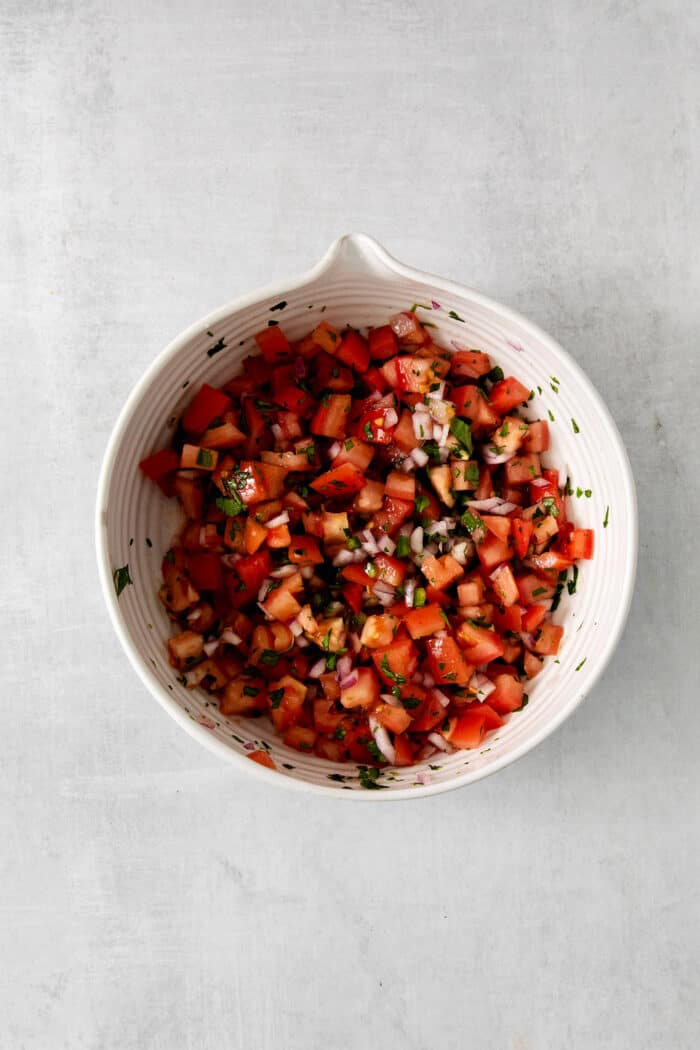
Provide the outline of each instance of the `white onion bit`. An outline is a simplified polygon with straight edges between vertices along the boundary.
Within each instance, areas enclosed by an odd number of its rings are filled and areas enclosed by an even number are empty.
[[[317,680],[326,671],[326,660],[323,658],[316,661],[308,671],[308,676]]]
[[[379,724],[377,720],[374,716],[370,716],[369,721],[369,725],[378,748],[390,764],[393,764],[395,759],[395,749],[385,728]]]
[[[236,646],[242,644],[242,639],[236,632],[229,628],[226,628],[221,634],[221,640],[228,644]]]
[[[286,510],[275,517],[265,522],[266,528],[271,529],[289,523],[289,513]]]
[[[419,526],[412,531],[409,542],[411,550],[415,553],[419,553],[423,550],[424,534],[423,527]]]
[[[422,448],[415,448],[411,454],[411,458],[418,467],[423,467],[429,462],[429,456]]]
[[[441,734],[433,732],[428,735],[427,739],[436,747],[441,751],[448,752],[451,750],[450,746]]]

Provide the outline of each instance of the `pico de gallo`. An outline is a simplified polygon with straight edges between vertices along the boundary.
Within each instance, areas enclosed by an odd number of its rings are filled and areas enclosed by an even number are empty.
[[[548,421],[526,419],[522,412],[534,394],[477,348],[449,351],[436,344],[413,310],[365,332],[322,322],[301,340],[290,341],[279,324],[271,324],[255,336],[259,353],[244,360],[242,371],[220,386],[201,385],[182,415],[172,444],[141,461],[141,470],[182,505],[185,523],[163,560],[160,596],[177,632],[168,641],[169,659],[184,685],[213,693],[224,716],[268,716],[288,746],[332,760],[404,767],[441,752],[476,748],[527,702],[526,685],[559,650],[565,629],[552,618],[569,571],[593,555],[594,532],[576,527],[568,515],[565,477],[541,461],[549,448]],[[251,756],[274,767],[266,751]]]

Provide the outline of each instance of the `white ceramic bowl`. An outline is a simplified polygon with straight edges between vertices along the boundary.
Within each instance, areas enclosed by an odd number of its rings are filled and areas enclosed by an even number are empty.
[[[598,680],[621,635],[633,592],[637,550],[637,517],[634,484],[624,446],[604,403],[581,369],[551,337],[521,316],[472,290],[401,265],[366,235],[349,235],[336,240],[320,263],[303,276],[239,298],[190,327],[161,353],[130,395],[111,436],[98,485],[96,529],[99,570],[104,594],[117,633],[134,668],[155,698],[192,736],[249,774],[299,789],[362,800],[399,799],[434,794],[474,781],[504,766],[533,748],[565,720]],[[168,443],[174,421],[202,380],[217,385],[236,373],[240,360],[254,350],[253,335],[272,319],[280,321],[289,337],[297,339],[324,318],[335,325],[376,325],[415,302],[427,305],[419,314],[436,325],[435,340],[448,348],[452,341],[487,351],[498,365],[536,391],[531,417],[554,415],[549,463],[568,467],[572,485],[593,494],[570,498],[578,525],[596,529],[595,559],[581,564],[577,594],[564,594],[555,620],[567,626],[558,661],[547,659],[546,668],[528,687],[530,702],[478,751],[460,751],[419,766],[382,772],[378,782],[387,790],[364,790],[355,765],[333,763],[286,748],[266,719],[225,719],[208,693],[179,685],[165,653],[171,625],[157,597],[161,559],[178,526],[178,508],[138,471],[139,459]],[[262,746],[272,753],[278,773],[245,759],[249,749]],[[127,564],[131,581],[117,598],[113,574]]]

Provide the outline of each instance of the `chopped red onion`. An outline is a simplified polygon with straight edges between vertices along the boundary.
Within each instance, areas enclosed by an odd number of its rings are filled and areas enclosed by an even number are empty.
[[[420,784],[425,786],[431,784],[431,777],[430,773],[422,771],[416,774],[416,782]]]
[[[305,637],[301,636],[296,639],[296,643],[297,647],[304,648],[309,647],[310,643]]]
[[[453,558],[462,566],[466,565],[469,556],[468,551],[467,541],[462,541],[460,542],[454,543],[450,551]]]
[[[356,632],[349,633],[348,639],[350,643],[350,646],[355,653],[361,652],[362,645],[360,637]]]
[[[276,423],[273,423],[270,428],[274,436],[277,441],[282,441],[284,436],[283,431],[280,425]]]
[[[395,757],[395,749],[385,728],[381,726],[376,717],[371,715],[368,720],[370,728],[378,748],[390,764],[393,764]]]
[[[342,679],[339,683],[341,690],[345,690],[350,688],[357,684],[359,677],[357,670],[353,670],[349,675]]]
[[[266,528],[272,529],[282,525],[288,524],[290,520],[289,513],[285,511],[269,520],[265,524]]]
[[[436,302],[435,300],[431,300],[432,309],[437,310],[441,309],[441,307],[440,303]]]
[[[415,439],[423,441],[431,440],[433,436],[433,428],[429,413],[421,407],[415,409],[415,411],[412,417],[412,423]]]
[[[350,564],[355,561],[355,552],[343,548],[336,554],[332,560],[333,567],[342,567]]]
[[[226,643],[235,646],[242,644],[242,638],[234,631],[230,628],[227,628],[221,632],[221,640]]]
[[[353,552],[353,561],[357,563],[365,561],[367,557],[367,552],[361,547]]]
[[[431,536],[436,535],[443,537],[446,537],[448,533],[448,528],[446,523],[443,519],[432,523],[430,527]]]
[[[392,694],[388,693],[380,694],[380,699],[385,703],[389,705],[394,707],[398,707],[402,706],[401,701]]]
[[[429,462],[429,456],[422,448],[417,448],[412,451],[411,456],[412,459],[418,467],[423,467]]]
[[[291,576],[296,573],[297,569],[295,565],[289,564],[291,565],[284,565],[270,572],[270,576],[276,579],[283,579]]]
[[[418,525],[411,533],[409,543],[411,550],[415,553],[419,553],[423,550],[424,542],[424,531],[422,527]]]
[[[502,516],[506,515],[517,509],[517,505],[513,503],[507,501],[502,503],[497,507],[493,508],[491,513]]]
[[[426,672],[423,673],[422,683],[424,687],[429,689],[434,687],[435,683],[433,676]]]
[[[336,674],[337,681],[340,681],[348,677],[352,672],[353,668],[352,659],[349,655],[345,654],[338,660]]]
[[[525,632],[521,632],[520,637],[525,646],[529,649],[534,649],[535,643],[535,638],[533,634]]]
[[[260,602],[264,601],[272,582],[272,580],[268,577],[263,580],[259,590],[257,597],[257,601]]]
[[[416,467],[416,462],[412,454],[408,454],[403,460],[401,464],[401,470],[405,473],[411,473]]]
[[[450,434],[450,429],[449,424],[445,424],[440,428],[440,433],[436,435],[436,439],[439,447],[443,449],[446,445]]]
[[[414,597],[416,586],[416,582],[414,579],[406,580],[404,587],[404,602],[408,608],[413,608]]]
[[[295,638],[299,638],[303,633],[303,629],[300,623],[296,619],[292,619],[287,625],[287,626]]]
[[[336,441],[328,448],[328,455],[330,459],[335,459],[341,450],[341,446],[340,442]]]
[[[394,408],[390,408],[385,411],[384,418],[384,427],[388,428],[396,426],[399,420],[399,416]]]
[[[559,467],[558,474],[558,487],[561,489],[565,489],[569,473],[567,464],[563,464]]]
[[[387,535],[384,535],[379,539],[378,544],[379,550],[385,554],[392,555],[396,549],[396,545],[392,539]]]
[[[233,568],[238,560],[243,556],[237,553],[223,554],[220,559],[223,566],[227,568]]]
[[[436,688],[432,688],[433,695],[443,707],[448,707],[450,703],[450,699],[444,692]]]
[[[201,618],[202,613],[202,609],[195,608],[188,614],[186,618],[188,622],[192,623]]]
[[[470,688],[474,689],[478,700],[484,702],[490,693],[496,688],[493,682],[486,676],[480,673],[475,673],[472,677],[469,684]]]
[[[326,660],[322,657],[313,664],[307,673],[309,677],[316,679],[321,678],[319,677],[326,672]]]
[[[439,631],[434,633],[433,637],[439,639],[444,639],[448,637],[448,634],[446,630],[441,630]]]
[[[389,323],[395,335],[400,339],[416,331],[417,323],[415,318],[407,312],[401,312],[391,317]]]
[[[497,507],[501,505],[504,501],[498,497],[492,497],[482,500],[477,500],[467,501],[467,505],[469,509],[478,511],[491,512]]]
[[[536,478],[531,481],[530,484],[536,487],[540,487],[548,485],[549,483],[546,478],[540,477],[541,478]]]
[[[296,378],[304,378],[307,374],[307,368],[306,363],[302,357],[296,357],[294,364],[294,370]]]
[[[270,621],[274,619],[271,613],[269,613],[261,602],[257,602],[258,607],[263,613],[266,619],[266,620]]]
[[[441,734],[435,732],[429,733],[427,739],[436,747],[440,750],[448,753],[451,749],[448,743]]]
[[[498,453],[492,452],[490,447],[487,446],[482,448],[482,453],[484,461],[489,465],[493,466],[502,464],[507,462],[513,458],[516,452]]]
[[[455,414],[455,405],[450,401],[439,399],[432,399],[427,407],[430,415],[432,419],[441,424],[448,424]]]

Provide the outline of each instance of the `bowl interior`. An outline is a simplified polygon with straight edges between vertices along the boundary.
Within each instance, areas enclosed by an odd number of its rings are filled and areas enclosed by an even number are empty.
[[[238,762],[253,748],[266,748],[274,757],[279,773],[270,772],[249,761],[243,764],[252,772],[303,786],[375,798],[427,794],[479,778],[532,748],[570,713],[601,672],[621,632],[631,595],[636,555],[636,509],[632,479],[622,443],[603,402],[578,367],[546,334],[505,308],[459,286],[406,269],[366,240],[349,264],[329,257],[307,277],[254,300],[244,300],[205,319],[165,350],[134,391],[115,430],[104,467],[98,507],[98,554],[113,621],[132,662],[156,698],[187,728],[215,750]],[[596,558],[581,564],[575,595],[565,589],[555,619],[567,627],[558,660],[547,659],[545,670],[529,685],[529,704],[491,738],[483,749],[438,756],[416,767],[383,771],[375,785],[386,790],[368,793],[366,776],[353,764],[336,764],[288,749],[265,719],[223,718],[214,699],[203,691],[185,689],[168,663],[165,644],[171,627],[157,596],[161,559],[179,524],[178,507],[140,474],[138,460],[167,443],[177,417],[202,381],[217,385],[237,372],[241,359],[254,351],[253,333],[277,321],[291,338],[299,338],[323,318],[336,325],[366,326],[385,323],[388,316],[415,303],[440,345],[483,348],[507,374],[514,374],[536,392],[526,416],[549,418],[552,446],[544,464],[566,464],[574,494],[569,501],[578,525],[596,530]],[[117,569],[124,587],[117,599],[112,575]]]

